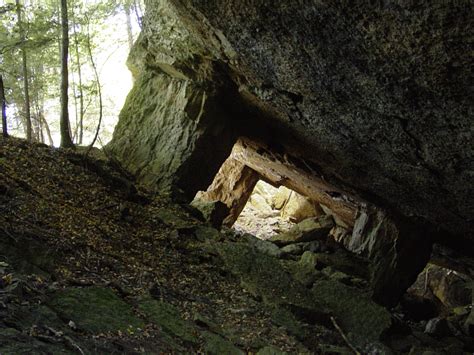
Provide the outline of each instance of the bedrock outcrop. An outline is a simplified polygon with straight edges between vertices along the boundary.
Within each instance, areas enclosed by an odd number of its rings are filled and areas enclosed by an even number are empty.
[[[300,159],[321,179],[341,189],[406,217],[424,222],[443,230],[445,240],[473,240],[473,164],[472,50],[473,11],[471,2],[386,2],[376,5],[368,3],[320,1],[243,1],[148,0],[143,31],[130,56],[129,65],[136,78],[135,85],[126,102],[110,148],[123,164],[143,181],[158,189],[168,189],[176,184],[191,197],[199,190],[206,190],[219,167],[229,154],[236,137],[245,136],[264,141],[279,154]]]

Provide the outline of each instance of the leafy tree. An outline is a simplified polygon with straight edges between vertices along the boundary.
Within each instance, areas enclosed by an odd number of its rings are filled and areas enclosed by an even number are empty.
[[[26,137],[31,136],[31,140],[52,143],[58,132],[65,133],[61,118],[61,97],[71,103],[73,110],[67,110],[70,117],[68,129],[71,142],[81,144],[93,142],[99,139],[98,129],[103,116],[107,118],[106,124],[110,121],[111,109],[115,112],[102,85],[102,72],[108,59],[104,55],[104,51],[113,55],[112,48],[103,45],[109,39],[104,37],[103,30],[110,31],[107,26],[119,26],[118,17],[123,19],[122,28],[127,30],[120,43],[130,46],[136,31],[133,26],[142,15],[142,0],[104,0],[100,1],[78,0],[69,2],[67,17],[70,21],[66,28],[62,27],[61,7],[59,0],[0,0],[0,73],[3,77],[10,134],[18,134],[21,129]],[[67,79],[68,95],[60,95],[58,88],[64,88],[65,84],[61,69],[61,62],[64,57],[62,41],[66,29],[70,40],[70,45],[67,65],[68,73]],[[18,17],[18,4],[21,11]],[[25,61],[21,60],[25,52]],[[102,128],[100,135],[105,134]],[[110,45],[117,46],[109,41]]]

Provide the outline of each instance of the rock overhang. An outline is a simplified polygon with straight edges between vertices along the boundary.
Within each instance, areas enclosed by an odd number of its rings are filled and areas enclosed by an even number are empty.
[[[165,134],[147,139],[155,142],[144,149],[151,152],[145,165],[152,163],[154,151],[168,151],[176,164],[160,164],[153,173],[165,177],[151,180],[161,186],[164,180],[173,180],[191,196],[199,189],[205,189],[240,134],[266,141],[270,147],[302,160],[316,169],[325,180],[347,192],[408,217],[450,232],[456,238],[472,239],[473,186],[472,109],[468,79],[471,73],[463,33],[469,30],[472,8],[463,4],[435,6],[427,1],[415,7],[410,4],[371,6],[360,4],[339,4],[309,1],[272,3],[258,2],[241,6],[241,2],[185,1],[148,1],[145,29],[130,61],[146,63],[135,67],[138,76],[147,75],[169,77],[174,81],[190,82],[205,93],[214,107],[213,114],[204,113],[200,124],[189,126],[181,121],[170,130],[174,132],[185,126],[186,154],[172,152],[179,144]],[[118,128],[111,146],[117,152],[122,137],[127,136],[131,142],[141,129],[137,127],[134,133]],[[170,115],[165,110],[152,119],[158,122],[166,121]],[[211,172],[197,176],[193,173],[204,164]],[[124,128],[132,118],[130,114],[123,122]],[[129,145],[145,144],[139,140]],[[130,159],[122,154],[122,160]]]

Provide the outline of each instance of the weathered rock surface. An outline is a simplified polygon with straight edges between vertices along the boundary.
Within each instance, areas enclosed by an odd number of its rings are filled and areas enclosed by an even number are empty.
[[[313,217],[317,217],[323,215],[324,213],[321,208],[307,197],[301,195],[296,192],[291,192],[291,193],[281,210],[281,214],[282,218],[287,219],[294,223],[298,223],[308,218]]]
[[[278,245],[285,245],[295,243],[307,242],[326,237],[335,224],[331,216],[323,216],[319,217],[306,219],[295,225],[288,231],[274,236],[269,239],[272,242]]]
[[[346,246],[351,251],[368,258],[371,262],[371,280],[375,299],[382,304],[389,306],[395,306],[402,295],[415,281],[429,260],[431,253],[431,241],[429,232],[421,228],[415,229],[402,220],[394,218],[383,211],[370,206],[360,210],[352,234]]]
[[[226,243],[216,247],[228,269],[234,274],[239,277],[245,289],[256,296],[261,297],[267,304],[283,308],[288,308],[295,315],[313,323],[328,324],[331,315],[337,318],[343,328],[351,330],[349,336],[358,346],[362,346],[379,341],[381,335],[391,324],[391,317],[385,309],[371,301],[369,295],[355,288],[347,286],[334,280],[320,280],[315,282],[310,293],[304,286],[304,279],[298,280],[292,277],[277,260],[244,245],[236,243]],[[298,268],[303,268],[309,272],[316,266],[316,261],[312,260],[311,253],[307,252],[303,256]]]
[[[52,296],[51,300],[48,304],[62,319],[74,322],[74,326],[78,329],[92,334],[101,332],[122,331],[136,332],[138,328],[143,328],[145,323],[134,314],[132,307],[115,294],[111,289],[98,287],[88,287],[84,288],[72,288],[58,292]]]
[[[225,218],[228,217],[230,211],[228,207],[224,203],[220,201],[209,201],[203,200],[197,197],[191,202],[191,206],[195,208],[201,212],[205,220],[210,223],[213,227],[220,228]]]
[[[206,191],[200,191],[195,195],[195,200],[206,201],[211,202],[220,201],[228,207],[228,212],[223,221],[224,225],[231,226],[244,208],[253,190],[259,179],[258,174],[253,170],[244,164],[232,158],[228,158],[220,168],[214,179],[212,184],[208,187]]]
[[[341,195],[356,194],[408,217],[418,219],[438,226],[458,238],[473,238],[473,190],[472,99],[470,81],[472,70],[468,38],[472,25],[472,5],[468,2],[439,4],[431,2],[371,5],[367,4],[306,1],[300,2],[252,2],[243,7],[240,1],[228,2],[161,0],[147,2],[144,31],[134,49],[129,61],[136,78],[136,85],[128,99],[110,147],[123,164],[150,185],[164,187],[176,182],[192,197],[196,191],[205,189],[230,150],[236,135],[251,136],[269,142],[271,150],[282,152],[290,160],[299,157],[298,166],[308,168],[312,176],[343,190]]]

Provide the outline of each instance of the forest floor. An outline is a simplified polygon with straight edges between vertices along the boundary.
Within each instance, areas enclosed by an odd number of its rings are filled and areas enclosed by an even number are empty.
[[[0,354],[37,353],[203,353],[218,354],[345,353],[377,351],[389,353],[390,349],[377,340],[381,334],[393,328],[393,317],[381,307],[366,300],[363,280],[335,272],[311,274],[301,261],[283,260],[267,256],[277,252],[248,235],[243,237],[231,231],[218,231],[205,224],[198,213],[186,205],[179,205],[134,185],[130,176],[96,152],[87,157],[79,151],[61,150],[12,138],[0,139]],[[318,284],[319,298],[329,298],[323,306],[306,296],[313,284]],[[343,307],[334,303],[335,293],[346,303]],[[295,282],[286,272],[298,268]]]
[[[285,351],[296,351],[301,344],[271,320],[271,314],[260,306],[255,299],[241,288],[238,280],[227,275],[219,264],[215,264],[212,255],[201,255],[188,246],[196,239],[195,234],[201,228],[206,233],[203,223],[192,216],[182,207],[142,190],[137,191],[134,185],[104,160],[88,158],[77,152],[60,150],[11,138],[0,140],[0,261],[4,267],[0,296],[0,353],[40,352],[129,353],[181,352],[192,349],[196,351],[228,346],[233,349],[229,339],[244,350],[253,351],[271,344]],[[164,301],[168,309],[151,309],[154,300]],[[97,300],[103,292],[108,301]],[[82,293],[76,290],[91,290]],[[185,334],[176,336],[173,332]]]

